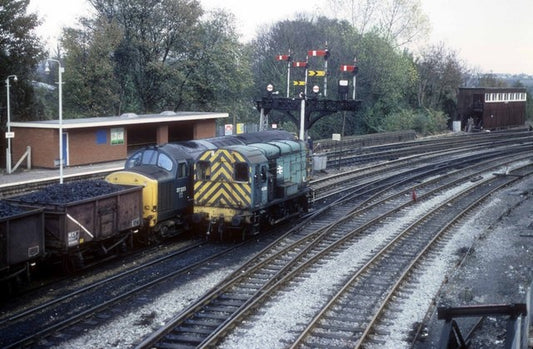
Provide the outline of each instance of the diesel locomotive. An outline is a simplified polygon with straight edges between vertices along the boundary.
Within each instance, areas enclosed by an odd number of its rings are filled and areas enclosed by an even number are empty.
[[[160,240],[190,230],[193,211],[194,185],[193,172],[194,164],[200,155],[206,152],[230,146],[244,146],[250,144],[259,144],[265,142],[294,140],[294,135],[285,131],[261,131],[233,136],[227,136],[147,147],[137,151],[129,157],[125,164],[124,170],[115,172],[106,177],[106,181],[116,184],[142,187],[142,198],[143,222],[138,236],[148,243],[156,243]]]
[[[270,141],[245,145],[226,146],[204,151],[195,163],[194,180],[194,190],[193,221],[195,225],[195,231],[204,232],[208,238],[224,239],[237,239],[258,233],[263,225],[273,225],[303,212],[307,211],[310,198],[309,180],[310,176],[309,153],[305,142],[294,139]]]

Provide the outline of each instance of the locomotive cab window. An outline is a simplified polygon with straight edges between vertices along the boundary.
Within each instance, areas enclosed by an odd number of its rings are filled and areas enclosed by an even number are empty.
[[[154,165],[156,164],[158,152],[154,150],[145,150],[142,155],[142,164],[145,165]]]
[[[235,181],[237,181],[248,182],[249,176],[249,171],[248,164],[246,163],[239,162],[234,164],[234,177]]]
[[[128,159],[126,163],[125,168],[131,168],[136,166],[140,166],[142,161],[142,152],[136,152],[135,154]]]
[[[267,170],[266,166],[261,166],[261,180],[263,183],[266,182],[267,178]]]
[[[210,178],[210,174],[211,170],[210,167],[210,163],[207,161],[198,161],[196,167],[197,165],[197,171],[196,175],[198,180],[207,180]]]
[[[186,163],[184,162],[182,162],[178,164],[177,178],[183,178],[188,176],[188,168]]]
[[[157,166],[162,168],[168,171],[171,171],[173,167],[173,165],[172,161],[169,156],[166,155],[161,153],[158,158]]]

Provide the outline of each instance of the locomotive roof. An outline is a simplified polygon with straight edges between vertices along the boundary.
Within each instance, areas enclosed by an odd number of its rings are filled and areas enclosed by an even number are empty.
[[[261,143],[251,144],[250,147],[255,147],[262,150],[268,158],[277,157],[283,154],[286,154],[301,150],[302,148],[302,143],[294,140],[280,140],[278,141],[274,141],[266,143]]]
[[[240,134],[236,135],[235,137],[241,140],[244,144],[248,144],[268,142],[279,140],[296,140],[295,136],[291,133],[283,130],[265,130],[267,131],[262,131]]]
[[[136,166],[131,168],[127,168],[117,172],[132,172],[137,173],[156,180],[161,180],[170,178],[174,178],[169,172],[157,166],[147,165]]]
[[[264,163],[268,161],[268,160],[264,152],[259,149],[255,147],[244,145],[238,145],[234,146],[230,146],[225,149],[230,151],[234,151],[240,153],[246,160],[249,164]]]
[[[169,143],[159,147],[163,151],[165,152],[174,159],[193,159],[197,157],[197,155],[207,149],[206,147],[199,144],[195,147],[187,147],[181,144]]]

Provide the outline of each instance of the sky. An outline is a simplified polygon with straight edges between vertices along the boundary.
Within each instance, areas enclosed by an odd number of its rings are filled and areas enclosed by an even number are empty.
[[[525,73],[533,76],[533,0],[421,0],[423,9],[430,21],[431,31],[428,43],[433,44],[443,43],[448,49],[454,50],[467,66],[481,73],[507,73],[514,74]],[[320,15],[329,1],[311,0],[302,1],[286,0],[199,0],[205,10],[223,8],[235,14],[236,18],[236,27],[243,41],[253,38],[257,30],[268,26],[280,20],[292,19],[296,13],[309,13]],[[91,9],[86,0],[31,0],[29,8],[31,12],[37,12],[44,22],[38,30],[38,34],[51,45],[58,38],[62,27],[73,25],[78,17],[89,14]]]

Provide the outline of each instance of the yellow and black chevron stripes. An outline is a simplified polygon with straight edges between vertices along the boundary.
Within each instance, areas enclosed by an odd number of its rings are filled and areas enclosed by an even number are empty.
[[[218,182],[208,181],[197,181],[195,184],[195,204],[203,206],[228,207],[239,208],[249,207],[251,203],[251,189],[250,185],[237,183]]]
[[[197,179],[194,184],[195,200],[195,204],[202,206],[225,207],[239,208],[250,207],[251,203],[251,185],[247,182],[234,182],[234,164],[237,162],[246,162],[242,155],[236,152],[224,149],[215,151],[207,152],[200,157],[200,161],[205,161],[210,163],[210,167],[209,178],[201,179]]]

